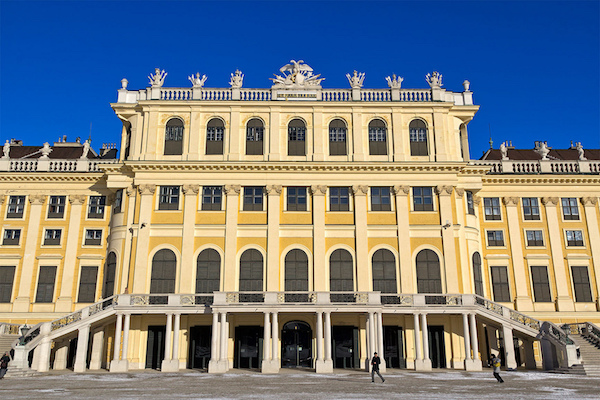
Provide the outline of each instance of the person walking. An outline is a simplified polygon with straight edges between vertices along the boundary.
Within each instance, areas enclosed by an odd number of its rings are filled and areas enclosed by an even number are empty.
[[[374,383],[374,374],[377,373],[377,375],[381,378],[382,382],[382,383],[386,381],[385,380],[382,376],[379,371],[379,366],[381,363],[380,357],[378,355],[376,351],[371,361],[372,369],[371,371],[372,383]]]
[[[491,365],[493,369],[493,375],[497,380],[500,384],[504,382],[500,375],[501,359],[496,356],[492,354],[490,354]]]
[[[9,353],[7,352],[5,352],[3,356],[0,359],[0,379],[4,379],[3,378],[7,371],[8,365],[8,364],[10,361]]]

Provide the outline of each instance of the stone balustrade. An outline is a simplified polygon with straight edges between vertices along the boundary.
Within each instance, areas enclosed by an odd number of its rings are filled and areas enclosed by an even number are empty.
[[[473,165],[490,166],[489,174],[516,174],[520,175],[543,174],[567,175],[576,174],[600,174],[600,160],[505,160],[499,161],[481,160],[473,160],[469,163]]]
[[[0,159],[0,171],[5,172],[58,172],[62,173],[69,172],[101,172],[100,165],[118,163],[119,161],[115,159],[47,159]]]

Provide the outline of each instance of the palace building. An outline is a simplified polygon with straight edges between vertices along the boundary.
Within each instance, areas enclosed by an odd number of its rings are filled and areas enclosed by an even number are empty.
[[[347,74],[350,89],[323,89],[321,77],[302,61],[290,61],[273,80],[271,89],[244,89],[242,72],[231,73],[230,88],[206,88],[200,73],[190,76],[191,88],[165,88],[166,72],[156,69],[148,88],[131,91],[125,78],[112,107],[123,125],[120,149],[111,144],[95,154],[88,141],[45,143],[42,148],[7,140],[0,159],[0,217],[3,221],[0,248],[0,332],[14,348],[12,369],[45,371],[72,368],[77,372],[104,368],[118,372],[151,368],[169,372],[192,367],[217,374],[236,368],[275,373],[282,368],[308,368],[324,374],[339,368],[367,369],[373,352],[383,355],[384,368],[481,370],[491,353],[500,355],[506,368],[582,369],[593,374],[591,363],[586,363],[585,343],[600,339],[600,209],[600,150],[585,150],[580,143],[559,150],[537,141],[534,150],[514,149],[509,142],[487,152],[480,161],[470,159],[467,126],[478,110],[467,80],[461,93],[442,89],[442,76],[436,72],[426,75],[427,89],[405,89],[399,76],[387,77],[387,89],[365,89],[363,73]]]

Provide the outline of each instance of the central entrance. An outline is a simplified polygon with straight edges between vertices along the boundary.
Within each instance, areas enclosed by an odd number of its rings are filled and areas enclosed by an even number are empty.
[[[292,321],[285,324],[283,327],[281,338],[282,347],[281,351],[282,357],[282,367],[287,368],[305,367],[312,368],[312,331],[310,327],[307,323],[298,321]]]
[[[444,326],[428,326],[429,343],[430,357],[432,365],[432,368],[446,368],[445,342],[444,339]]]
[[[164,358],[165,348],[165,342],[166,326],[148,326],[148,335],[146,359],[145,368],[150,369],[159,369]]]
[[[235,328],[235,338],[234,368],[247,369],[255,369],[259,368],[262,361],[263,343],[263,328],[259,326],[239,326]]]
[[[406,360],[404,354],[404,341],[403,328],[396,326],[383,326],[384,340],[384,356],[387,368],[406,368]]]
[[[190,342],[188,364],[188,368],[195,369],[207,369],[211,356],[211,338],[212,326],[194,326],[190,328]]]
[[[346,368],[351,369],[360,367],[359,350],[359,345],[358,328],[353,326],[332,326],[333,368]]]

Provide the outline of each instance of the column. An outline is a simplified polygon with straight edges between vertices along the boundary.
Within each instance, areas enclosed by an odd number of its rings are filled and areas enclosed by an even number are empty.
[[[313,260],[314,286],[313,290],[318,291],[326,291],[328,278],[327,269],[327,262],[325,254],[325,206],[327,186],[311,186],[312,200],[313,245]]]
[[[226,364],[228,363],[228,342],[227,319],[227,312],[221,312],[221,337],[220,348],[221,352],[220,357],[220,361]]]
[[[317,363],[322,363],[324,359],[323,342],[323,313],[319,311],[318,313],[317,311],[317,333],[316,337],[317,357]]]
[[[232,291],[236,290],[236,284],[239,280],[239,274],[236,261],[237,243],[237,230],[239,203],[239,197],[241,189],[240,185],[227,185],[224,187],[226,196],[226,216],[225,239],[224,274],[223,279],[225,291]]]
[[[365,153],[364,144],[367,140],[364,140],[363,131],[367,130],[363,128],[362,113],[358,112],[353,109],[352,116],[352,139],[353,149],[349,149],[349,154],[353,154],[353,161],[365,161]]]
[[[502,329],[504,345],[505,357],[505,365],[508,370],[515,369],[517,368],[516,360],[514,350],[513,338],[512,327],[502,324]]]
[[[482,368],[481,360],[479,354],[479,347],[477,329],[476,321],[476,317],[475,313],[469,314],[470,320],[470,327],[471,345],[473,353],[472,362],[473,366],[473,370],[481,370]]]
[[[180,323],[181,315],[178,313],[174,313],[173,343],[172,348],[171,371],[179,371],[179,353],[180,331]]]
[[[364,185],[352,187],[354,195],[355,240],[356,246],[356,268],[357,278],[356,286],[358,291],[370,291],[371,274],[369,266],[367,228],[367,200],[368,186]],[[368,358],[372,357],[372,353]]]
[[[525,339],[523,343],[525,350],[525,364],[527,369],[536,369],[537,367],[536,361],[535,359],[534,344],[533,340]]]
[[[87,365],[87,360],[88,348],[90,329],[90,325],[86,325],[78,329],[78,337],[76,353],[74,367],[74,372],[85,372]]]
[[[268,160],[272,161],[276,161],[281,160],[282,157],[281,152],[280,137],[287,141],[287,130],[280,130],[280,111],[278,107],[271,107],[268,141],[264,143],[270,147],[265,147],[265,155],[268,156]],[[286,133],[282,137],[282,131]],[[265,134],[265,139],[267,136]],[[265,161],[267,158],[265,157]]]
[[[40,227],[40,223],[43,205],[46,199],[45,195],[29,195],[28,199],[30,203],[29,218],[27,228],[27,232],[24,243],[24,248],[21,272],[21,277],[18,289],[18,295],[14,302],[12,312],[29,312],[30,304],[33,300],[30,298],[31,290],[31,279],[24,279],[22,278],[34,276],[35,258],[36,251],[38,244],[38,236]]]
[[[97,370],[101,369],[102,365],[102,358],[104,343],[104,330],[103,328],[93,333],[92,338],[92,348],[90,364],[89,369],[92,370]]]
[[[446,118],[447,114],[440,112],[436,110],[433,115],[433,125],[431,128],[433,131],[434,140],[432,144],[435,146],[430,153],[435,156],[435,161],[451,161],[453,157],[449,154],[448,149],[447,137],[451,137],[445,132],[448,132],[448,128]]]
[[[170,370],[172,345],[171,342],[173,323],[173,314],[167,312],[166,317],[166,328],[165,339],[164,358],[161,365],[161,371],[166,372]]]
[[[407,160],[410,154],[410,149],[405,146],[409,143],[408,137],[404,135],[402,120],[402,114],[399,112],[393,112],[392,117],[392,130],[391,128],[393,144],[394,152],[394,161],[403,161]],[[399,89],[398,92],[399,95]]]
[[[333,369],[332,361],[331,334],[331,320],[330,311],[325,312],[324,331],[324,338],[325,360],[325,364],[330,363]]]
[[[65,370],[67,365],[67,361],[69,346],[69,341],[63,343],[55,350],[55,354],[53,368],[55,370]]]
[[[444,260],[444,267],[447,293],[459,293],[458,274],[458,268],[456,260],[456,251],[453,222],[453,209],[451,196],[453,192],[453,186],[438,186],[436,190],[439,196],[439,204],[441,225],[445,225],[448,221],[451,225],[450,227],[441,229],[443,246]]]
[[[70,195],[68,198],[70,205],[68,229],[64,232],[66,241],[65,252],[65,256],[63,266],[62,278],[59,295],[56,303],[55,312],[71,312],[75,293],[73,293],[73,284],[77,281],[78,272],[76,268],[78,264],[76,256],[78,247],[81,246],[80,239],[80,225],[82,214],[82,209],[85,199],[85,195]]]
[[[268,194],[267,205],[268,209],[267,216],[267,247],[266,280],[266,291],[280,291],[279,246],[279,229],[280,207],[280,198],[282,191],[282,185],[269,185],[266,189]]]
[[[581,201],[584,207],[586,222],[592,257],[591,263],[589,268],[594,270],[595,282],[597,291],[600,290],[600,231],[598,225],[598,218],[596,206],[598,202],[598,197],[585,197],[581,199]],[[600,296],[597,296],[596,301],[598,310],[600,308]],[[588,272],[590,279],[592,274]],[[593,287],[593,282],[589,284]]]
[[[428,329],[426,313],[421,313],[421,329],[423,345],[423,353],[422,370],[430,371],[432,368],[429,351]]]
[[[155,185],[148,184],[138,185],[138,190],[141,196],[137,235],[137,242],[135,256],[135,265],[139,268],[134,268],[133,274],[134,274],[132,293],[148,293],[146,285],[147,280],[146,277],[148,269],[148,256],[150,232],[150,228],[151,216],[153,208],[153,199],[156,188]],[[142,227],[145,222],[146,226]]]
[[[132,255],[133,230],[126,229],[125,235],[122,260],[120,285],[116,283],[115,293],[131,293],[131,291],[133,284],[129,282],[130,278],[129,274],[132,267],[131,261]],[[124,191],[127,195],[127,217],[126,226],[131,227],[134,220],[136,196],[135,195],[136,191],[134,187],[129,187]],[[112,240],[108,250],[110,250],[116,244]],[[123,199],[123,207],[125,204],[125,199]],[[118,274],[116,274],[115,279],[118,279]]]
[[[399,253],[400,277],[401,293],[416,293],[416,284],[414,280],[413,267],[410,240],[409,212],[408,195],[410,191],[410,186],[394,186],[393,190],[395,197],[398,245]]]
[[[121,372],[122,366],[120,362],[121,358],[120,353],[121,342],[122,328],[122,314],[116,314],[116,324],[114,341],[113,346],[114,353],[113,354],[113,358],[110,364],[110,372]]]
[[[377,316],[377,350],[379,354],[381,361],[380,368],[381,372],[386,372],[386,363],[384,358],[384,354],[385,348],[384,350],[383,330],[382,315],[381,311],[376,314]]]
[[[181,268],[179,268],[179,279],[180,293],[194,293],[195,289],[193,280],[186,277],[194,276],[194,268],[196,264],[193,259],[194,253],[195,224],[197,205],[197,196],[199,192],[199,185],[193,185],[187,184],[182,186],[182,190],[184,195],[183,216],[182,242],[181,263]]]
[[[271,337],[270,314],[269,312],[264,312],[264,320],[263,343],[263,363],[271,360],[271,352],[270,354],[271,346],[270,341]]]
[[[48,337],[51,331],[51,323],[47,322],[40,326],[40,336],[42,336],[41,342],[36,348],[34,352],[34,362],[37,361],[37,372],[49,372],[50,362],[51,348],[52,340]]]
[[[211,358],[210,362],[219,360],[219,345],[218,347],[219,341],[219,315],[217,312],[213,312],[212,316],[213,316],[212,328],[211,337]]]
[[[459,225],[457,229],[458,236],[459,270],[460,282],[462,285],[463,291],[460,293],[474,293],[471,263],[469,252],[467,247],[466,230],[466,215],[464,197],[465,190],[462,188],[455,188],[455,205],[457,224]]]
[[[471,352],[470,338],[469,331],[468,317],[467,314],[462,313],[463,325],[463,333],[465,356],[464,364],[466,370],[470,370],[468,364],[472,361]]]
[[[415,370],[422,370],[422,351],[420,331],[419,324],[419,313],[413,314],[414,320],[414,329],[415,351],[415,360],[414,362],[415,366]]]
[[[278,330],[277,313],[273,313],[273,323],[270,325],[270,313],[265,311],[264,316],[263,352],[263,359],[261,369],[261,373],[279,373],[280,365],[278,358],[278,353],[277,349],[278,345],[278,341],[277,334]],[[273,343],[269,343],[271,339]]]
[[[562,231],[559,226],[559,218],[557,206],[561,200],[557,197],[543,197],[541,200],[545,207],[548,227],[548,232],[551,251],[552,262],[554,267],[557,296],[556,300],[558,311],[574,311],[574,304],[573,300],[569,295],[568,284],[571,280],[566,270],[564,256],[563,252]]]
[[[240,147],[245,139],[245,129],[241,129],[240,116],[240,106],[231,106],[231,114],[230,129],[227,130],[229,135],[227,140],[224,144],[229,146],[229,151],[226,151],[223,153],[228,155],[228,159],[234,161],[240,160]]]
[[[279,350],[279,334],[278,313],[273,311],[272,316],[272,358],[273,364],[275,364],[278,372],[280,367]]]
[[[529,282],[526,273],[526,267],[524,263],[522,240],[522,234],[520,224],[520,216],[518,212],[517,205],[520,199],[516,197],[504,197],[503,201],[506,207],[507,220],[508,224],[511,254],[511,258],[513,267],[516,288],[516,309],[522,311],[533,311],[533,303],[528,293],[527,289]]]
[[[366,359],[367,365],[366,369],[370,371],[371,367],[370,362],[374,356],[374,352],[376,352],[375,339],[376,334],[375,331],[375,317],[373,312],[369,312],[367,317],[368,327],[367,337],[368,339],[368,351]]]
[[[131,315],[128,313],[124,315],[123,333],[122,350],[121,357],[122,361],[128,362],[128,345],[130,329],[130,319]]]
[[[226,329],[225,318],[222,317],[223,322],[219,323],[219,312],[213,309],[213,323],[212,327],[211,350],[211,358],[209,362],[208,373],[222,373],[228,371],[228,361],[226,356],[223,360],[221,356],[220,342],[222,341],[222,334]]]
[[[313,161],[325,161],[325,155],[329,156],[328,141],[328,127],[325,127],[323,121],[323,113],[315,111],[313,114],[313,152],[312,150],[313,157]],[[309,151],[307,154],[311,154]]]

